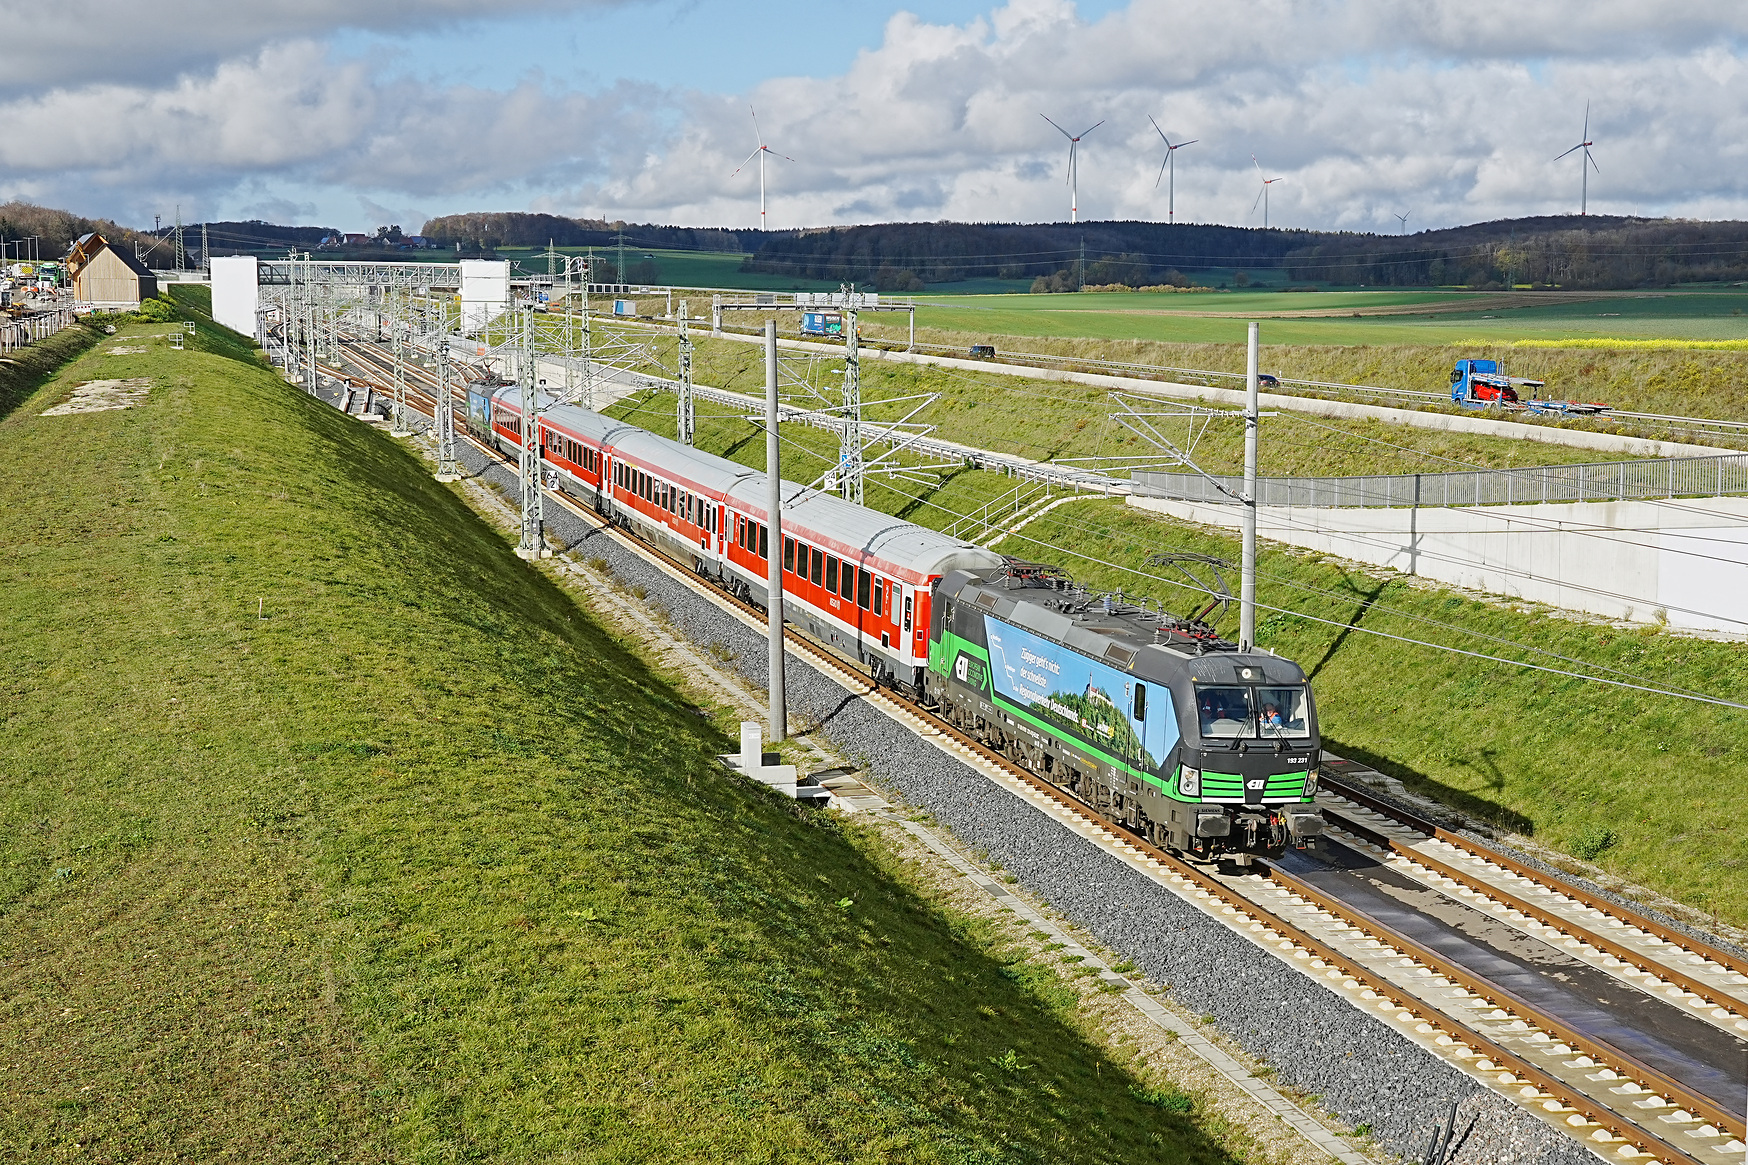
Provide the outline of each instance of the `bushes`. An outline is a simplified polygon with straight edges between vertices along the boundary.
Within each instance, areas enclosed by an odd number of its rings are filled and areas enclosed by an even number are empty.
[[[151,322],[169,322],[177,318],[177,307],[166,295],[144,300],[138,310],[138,317]]]

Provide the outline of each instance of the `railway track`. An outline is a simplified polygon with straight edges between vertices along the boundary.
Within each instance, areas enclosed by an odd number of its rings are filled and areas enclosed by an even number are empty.
[[[1161,885],[1380,1018],[1428,1051],[1612,1159],[1726,1165],[1744,1158],[1743,1085],[1737,1070],[1748,1050],[1748,963],[1380,799],[1338,774],[1357,767],[1333,757],[1320,801],[1335,834],[1328,863],[1291,855],[1249,874],[1197,867],[1155,847],[895,692],[875,686],[857,665],[790,629],[788,648],[858,696]],[[558,503],[631,545],[688,586],[752,625],[763,626],[763,612],[729,595],[563,494],[552,494]],[[436,375],[407,361],[408,400],[422,413],[435,405]],[[392,376],[392,360],[363,343],[348,350],[369,380]]]

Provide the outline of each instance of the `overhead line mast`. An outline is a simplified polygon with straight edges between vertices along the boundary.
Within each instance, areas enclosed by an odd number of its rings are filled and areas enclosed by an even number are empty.
[[[539,390],[534,349],[533,305],[524,305],[518,309],[519,342],[518,367],[521,401],[521,432],[519,470],[522,509],[520,538],[516,554],[527,561],[550,555],[544,544],[544,506],[538,433],[540,412]]]

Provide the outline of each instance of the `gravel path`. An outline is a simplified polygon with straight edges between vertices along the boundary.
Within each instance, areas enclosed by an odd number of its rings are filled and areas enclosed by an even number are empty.
[[[1185,1006],[1208,1016],[1254,1055],[1276,1066],[1277,1083],[1320,1098],[1318,1104],[1352,1126],[1367,1126],[1383,1148],[1418,1160],[1453,1099],[1460,1101],[1455,1162],[1596,1165],[1591,1151],[1422,1050],[1390,1028],[1189,905],[867,705],[793,655],[787,666],[791,717],[818,724],[834,745],[912,805],[928,810],[962,842],[1018,878],[1024,886],[1102,942],[1130,959]],[[766,640],[632,551],[557,506],[550,506],[547,521],[552,535],[584,557],[600,558],[626,586],[639,586],[695,644],[724,646],[738,672],[762,688],[767,682]],[[515,491],[514,474],[465,445],[461,455],[469,470]]]

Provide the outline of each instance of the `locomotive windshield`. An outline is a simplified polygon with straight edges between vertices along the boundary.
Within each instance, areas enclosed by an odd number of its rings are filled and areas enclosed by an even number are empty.
[[[1257,690],[1260,735],[1267,737],[1289,736],[1302,737],[1309,735],[1305,687],[1264,687]]]
[[[1198,709],[1201,735],[1206,738],[1231,738],[1254,735],[1253,713],[1250,687],[1203,687],[1198,689]]]
[[[1197,686],[1199,728],[1202,737],[1215,739],[1307,737],[1310,733],[1306,689],[1302,686],[1253,688],[1246,686]]]

